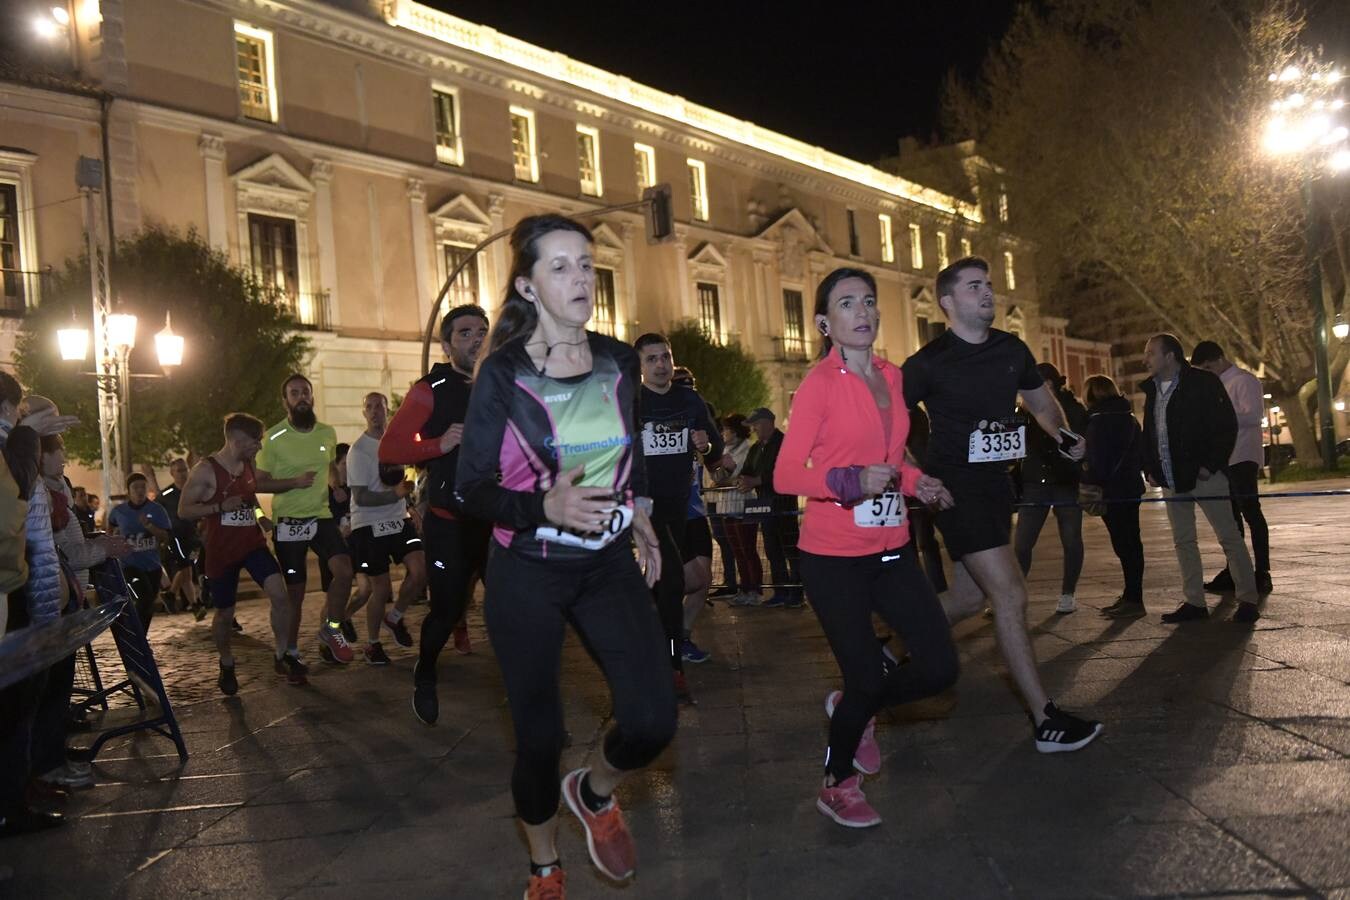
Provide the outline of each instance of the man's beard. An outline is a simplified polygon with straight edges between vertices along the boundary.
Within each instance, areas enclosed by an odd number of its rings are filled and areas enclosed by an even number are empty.
[[[308,430],[313,428],[317,420],[313,409],[310,405],[292,407],[289,413],[289,420],[296,427],[302,430]]]

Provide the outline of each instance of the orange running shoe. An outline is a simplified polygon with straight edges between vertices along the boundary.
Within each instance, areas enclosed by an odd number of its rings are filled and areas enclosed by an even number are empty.
[[[592,861],[601,872],[613,880],[621,881],[633,876],[636,865],[636,850],[616,799],[611,797],[607,806],[599,812],[591,812],[582,800],[580,789],[583,778],[591,771],[588,767],[572,771],[563,778],[562,793],[568,806],[581,822],[586,834],[588,848]]]

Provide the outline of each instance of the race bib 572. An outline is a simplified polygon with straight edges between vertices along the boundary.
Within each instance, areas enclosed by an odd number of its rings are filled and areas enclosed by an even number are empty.
[[[906,509],[903,497],[899,492],[886,492],[876,497],[864,500],[853,507],[854,524],[859,527],[869,528],[882,527],[897,527],[905,522]]]

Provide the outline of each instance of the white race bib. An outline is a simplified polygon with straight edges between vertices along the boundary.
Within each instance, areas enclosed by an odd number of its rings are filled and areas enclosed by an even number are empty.
[[[598,550],[606,546],[632,524],[634,514],[632,505],[625,505],[616,508],[601,532],[597,534],[580,534],[550,526],[541,526],[536,529],[535,537],[539,540],[590,550]]]
[[[237,510],[222,512],[220,518],[221,525],[233,527],[251,527],[257,524],[253,507],[244,507]]]
[[[906,515],[906,508],[903,497],[899,492],[887,492],[876,497],[865,500],[853,507],[854,524],[859,527],[869,528],[886,527],[897,527],[904,523]]]
[[[156,539],[152,536],[147,534],[132,537],[127,541],[135,552],[153,551],[158,547]]]
[[[972,432],[969,439],[968,454],[968,462],[973,463],[1007,461],[1021,459],[1026,456],[1026,425],[1011,430],[986,432],[978,429]]]
[[[291,520],[279,522],[276,528],[276,540],[284,542],[294,542],[309,541],[317,535],[317,519],[308,519],[306,520]]]
[[[674,455],[686,453],[688,449],[689,433],[688,427],[677,431],[668,431],[656,432],[651,422],[643,429],[643,447],[645,456]]]
[[[391,535],[398,535],[402,533],[404,526],[404,519],[399,519],[387,520],[374,523],[371,527],[373,536],[380,537]]]

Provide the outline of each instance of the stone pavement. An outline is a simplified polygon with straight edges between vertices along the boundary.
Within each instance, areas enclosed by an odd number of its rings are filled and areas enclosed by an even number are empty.
[[[1156,616],[1179,602],[1176,565],[1161,507],[1145,508],[1149,618],[1115,623],[1096,615],[1118,593],[1118,571],[1099,520],[1087,522],[1088,557],[1077,614],[1054,616],[1060,556],[1052,525],[1038,547],[1029,617],[1049,692],[1066,708],[1091,712],[1107,722],[1104,737],[1080,753],[1039,756],[994,645],[991,623],[981,619],[958,626],[963,676],[951,694],[883,715],[877,732],[886,763],[866,788],[885,823],[862,833],[839,828],[813,809],[827,727],[821,703],[838,675],[811,611],[711,608],[696,630],[714,660],[690,670],[699,705],[684,709],[673,748],[619,791],[642,858],[635,882],[612,887],[589,866],[580,829],[565,813],[559,841],[573,897],[885,897],[1350,896],[1350,567],[1345,566],[1350,497],[1269,502],[1276,588],[1256,629],[1229,624],[1230,600],[1210,622],[1165,628]],[[214,664],[205,628],[182,616],[156,620],[156,639],[193,757],[181,768],[168,741],[152,736],[110,743],[95,764],[100,783],[68,803],[73,822],[59,832],[0,843],[0,862],[17,870],[0,888],[2,897],[344,897],[372,890],[398,897],[518,897],[526,879],[526,852],[510,804],[511,733],[498,673],[474,613],[475,655],[443,657],[441,724],[425,729],[409,711],[411,651],[398,651],[389,669],[319,667],[306,690],[278,684],[261,645],[241,651],[242,694],[226,701],[213,694]],[[604,729],[609,698],[592,664],[570,638],[561,680],[573,742],[563,761],[570,768],[594,754]],[[240,608],[250,635],[265,635],[267,610],[256,600]],[[1220,563],[1211,537],[1203,543],[1211,574]]]

